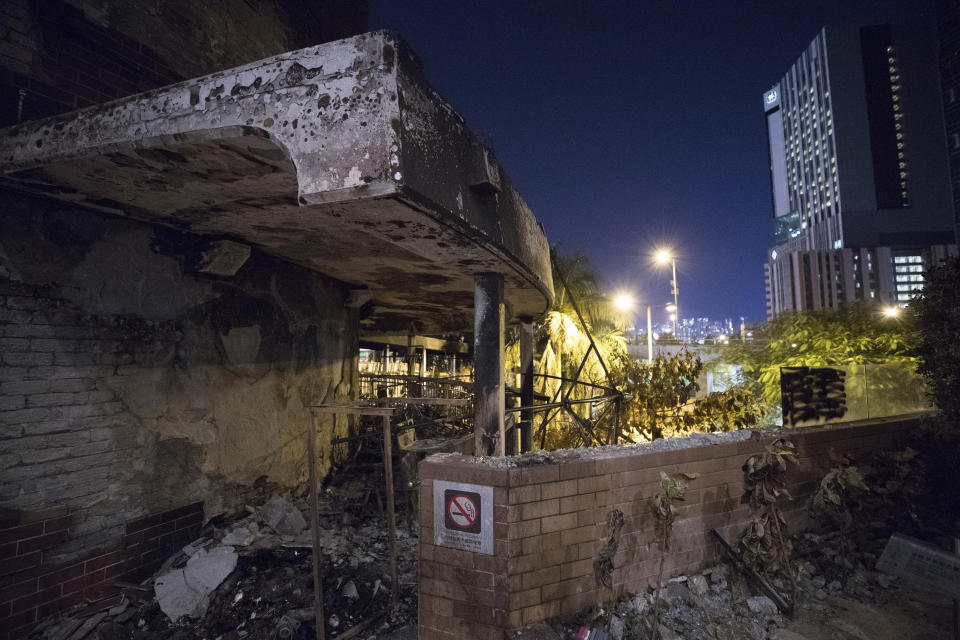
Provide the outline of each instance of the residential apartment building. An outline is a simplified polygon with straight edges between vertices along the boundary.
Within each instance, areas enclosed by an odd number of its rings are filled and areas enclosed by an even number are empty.
[[[922,284],[926,268],[957,250],[953,234],[953,205],[937,70],[937,53],[928,46],[936,34],[932,24],[824,27],[780,81],[763,94],[768,134],[775,233],[765,269],[768,320],[786,311],[831,308],[857,300],[874,300],[887,304],[905,304]]]

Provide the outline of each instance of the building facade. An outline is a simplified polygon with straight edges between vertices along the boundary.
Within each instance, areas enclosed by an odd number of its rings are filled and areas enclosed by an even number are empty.
[[[887,304],[904,304],[923,281],[923,274],[931,264],[956,251],[953,235],[953,207],[942,112],[940,108],[936,53],[927,45],[935,36],[932,24],[824,27],[780,81],[762,95],[768,133],[775,234],[765,267],[767,319],[788,311],[831,308],[857,300],[874,300]]]
[[[954,201],[955,229],[960,243],[960,0],[937,0],[937,19],[941,88],[949,158]]]

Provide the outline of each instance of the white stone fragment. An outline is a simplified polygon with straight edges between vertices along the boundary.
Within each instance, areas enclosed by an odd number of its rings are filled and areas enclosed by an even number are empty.
[[[751,612],[763,615],[774,616],[778,614],[778,610],[776,605],[771,599],[766,596],[761,595],[748,598],[746,603]]]
[[[235,568],[237,561],[237,554],[233,548],[228,546],[219,546],[209,551],[201,549],[189,559],[185,567],[172,570],[158,577],[154,584],[156,599],[162,611],[174,622],[183,617],[199,618],[205,614],[210,595]]]
[[[301,512],[291,503],[281,496],[274,496],[259,509],[259,518],[278,534],[295,536],[306,528],[307,523]]]

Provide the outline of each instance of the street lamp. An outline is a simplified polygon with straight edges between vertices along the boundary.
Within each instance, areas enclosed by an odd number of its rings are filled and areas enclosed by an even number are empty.
[[[632,296],[625,293],[620,293],[614,299],[614,304],[617,310],[625,312],[631,310],[634,305],[634,300]]]
[[[672,274],[671,287],[674,300],[673,304],[674,308],[673,322],[674,328],[674,336],[679,342],[678,329],[679,316],[678,307],[678,290],[675,258],[672,253],[666,250],[658,250],[655,255],[655,261],[659,264],[665,265],[670,262],[672,269]]]
[[[617,309],[621,311],[631,311],[635,304],[634,298],[630,294],[622,293],[615,296],[614,300],[614,304]],[[653,359],[652,315],[651,308],[648,304],[646,309],[647,313],[647,334],[648,360],[652,365]]]
[[[890,306],[883,309],[883,316],[887,318],[894,318],[898,317],[901,311],[899,307],[895,306]]]

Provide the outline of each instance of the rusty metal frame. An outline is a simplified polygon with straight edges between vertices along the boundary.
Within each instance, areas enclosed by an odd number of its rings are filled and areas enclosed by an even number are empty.
[[[315,441],[317,430],[316,420],[318,414],[337,415],[381,416],[383,429],[383,454],[385,477],[390,558],[391,566],[391,605],[396,608],[400,586],[398,577],[397,562],[394,488],[392,462],[392,439],[390,418],[395,410],[391,407],[379,407],[352,403],[350,404],[324,404],[309,407],[311,413],[307,436],[308,469],[309,473],[312,540],[312,554],[315,601],[316,640],[325,640],[325,617],[323,611],[323,594],[320,568],[319,513],[316,470]]]
[[[551,262],[557,278],[566,291],[577,320],[589,341],[589,346],[572,378],[547,374],[534,373],[533,378],[561,381],[549,402],[508,408],[504,409],[505,417],[526,411],[536,414],[546,412],[539,424],[540,448],[544,448],[548,425],[562,413],[569,414],[587,446],[617,444],[621,438],[633,443],[632,439],[620,430],[623,402],[629,397],[611,384],[604,385],[582,380],[580,376],[592,354],[596,356],[607,382],[610,383],[610,372],[576,301],[568,286],[563,273],[551,256]],[[455,389],[467,396],[454,402],[418,397],[393,397],[376,399],[379,404],[447,404],[455,406],[463,406],[472,400],[472,393],[468,386],[471,382],[448,378],[432,378],[391,374],[360,374],[368,378],[384,380],[399,385],[410,383],[421,385],[435,384],[440,389],[448,387],[448,393]],[[606,440],[595,432],[594,426],[577,414],[573,409],[575,405],[608,403],[601,414],[601,418],[610,407],[614,407],[613,421]],[[576,387],[586,387],[596,390],[592,397],[571,400],[570,394]],[[511,425],[505,425],[504,436],[520,426],[521,420],[513,419]]]

